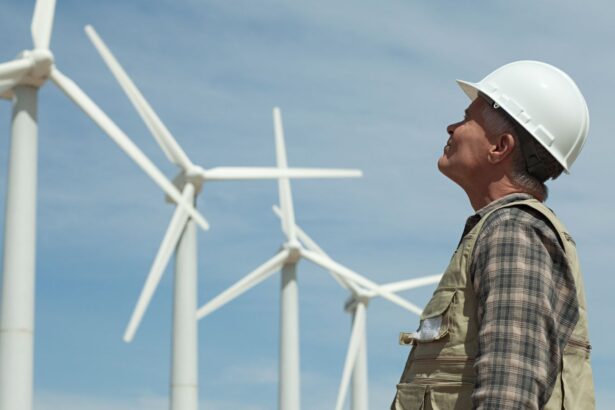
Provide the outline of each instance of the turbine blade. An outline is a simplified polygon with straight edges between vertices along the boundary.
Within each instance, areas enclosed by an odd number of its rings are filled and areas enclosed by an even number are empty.
[[[33,18],[31,24],[31,31],[34,47],[38,49],[49,49],[50,42],[55,10],[55,0],[37,0],[34,11]]]
[[[32,60],[28,58],[21,58],[6,63],[0,64],[0,94],[1,94],[17,85],[23,77],[33,66]]]
[[[162,277],[165,271],[172,254],[177,245],[188,219],[188,214],[183,207],[177,206],[157,253],[150,270],[123,337],[125,342],[131,342],[137,330]],[[194,193],[194,187],[190,184],[186,184],[182,197],[188,201],[192,200]]]
[[[295,227],[298,239],[310,250],[314,251],[324,256],[329,257],[326,253],[312,238],[305,233],[299,225],[295,224]],[[274,213],[280,218],[282,218],[282,214],[280,208],[274,204],[273,209]]]
[[[334,178],[357,177],[361,176],[360,170],[326,169],[292,168],[286,168],[286,169],[266,167],[215,167],[202,172],[203,177],[208,180],[241,180],[264,179],[299,178]]]
[[[439,274],[425,277],[407,280],[381,285],[380,289],[390,292],[395,293],[402,291],[413,289],[415,288],[438,283],[443,275]]]
[[[310,237],[305,233],[299,225],[295,224],[296,233],[299,240],[306,248],[322,255],[326,257],[329,257],[321,247]],[[357,293],[359,290],[357,286],[352,282],[348,282],[334,272],[330,271],[331,275],[342,288],[349,289]],[[274,213],[281,219],[282,215],[280,208],[275,205],[274,204],[273,209]]]
[[[289,242],[296,242],[295,221],[294,210],[290,182],[288,178],[280,178],[278,181],[280,206],[282,211],[283,217],[282,219],[283,229],[286,233]],[[279,107],[273,107],[274,130],[276,146],[276,156],[278,169],[287,169],[288,167],[281,114]]]
[[[186,170],[191,169],[194,165],[172,135],[146,100],[133,82],[106,45],[91,25],[86,25],[85,31],[106,64],[111,71],[154,137],[160,147],[170,161]]]
[[[273,257],[230,287],[214,298],[209,302],[197,310],[197,319],[201,319],[247,291],[261,282],[270,276],[281,268],[289,255],[289,250],[283,249]]]
[[[279,107],[274,107],[273,110],[274,126],[274,130],[276,142],[276,156],[277,164],[278,168],[288,168],[287,158],[285,144],[281,111]]]
[[[419,307],[392,293],[382,289],[375,283],[329,258],[320,255],[312,251],[301,249],[300,251],[302,256],[316,264],[321,266],[327,270],[332,271],[350,281],[352,281],[361,286],[390,301],[415,314],[419,315],[423,312]]]
[[[208,224],[192,204],[183,199],[181,195],[177,189],[145,155],[124,133],[72,80],[67,77],[54,67],[51,73],[51,78],[56,85],[101,128],[132,160],[162,188],[164,192],[176,202],[186,209],[190,216],[205,230],[209,228]]]
[[[281,220],[279,221],[283,221],[283,216],[281,210],[277,205],[273,205],[272,208],[277,217]],[[282,222],[282,229],[284,234],[287,235],[287,233],[285,230],[285,228]]]
[[[365,305],[362,303],[358,303],[356,309],[347,353],[343,372],[339,390],[335,409],[338,410],[342,410],[358,354],[365,340],[365,318],[366,314]]]

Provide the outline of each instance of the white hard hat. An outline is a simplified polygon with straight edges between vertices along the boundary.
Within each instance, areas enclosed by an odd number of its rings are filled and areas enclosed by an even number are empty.
[[[523,127],[568,171],[580,152],[588,135],[589,123],[589,114],[586,102],[578,87],[568,75],[554,66],[539,61],[518,61],[502,66],[491,73],[477,83],[456,80],[464,92],[474,101],[480,91],[494,101],[494,106],[502,108],[519,124]]]

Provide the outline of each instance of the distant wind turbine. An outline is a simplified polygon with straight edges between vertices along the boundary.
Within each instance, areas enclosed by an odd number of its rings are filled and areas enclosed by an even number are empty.
[[[299,328],[298,303],[298,292],[296,266],[301,258],[307,259],[331,272],[337,280],[342,277],[345,281],[355,283],[412,311],[420,311],[420,309],[389,291],[380,289],[378,285],[327,257],[303,246],[298,236],[290,185],[288,178],[280,178],[278,182],[282,231],[287,237],[279,252],[270,259],[200,308],[197,313],[199,320],[228,303],[280,270],[282,274],[281,283],[279,377],[279,389],[278,408],[282,410],[299,410],[300,404]],[[279,109],[275,108],[273,112],[277,162],[279,169],[288,169],[281,115]]]
[[[196,308],[197,271],[196,230],[185,209],[178,206],[175,211],[151,268],[124,335],[124,341],[131,342],[175,249],[176,254],[173,319],[173,335],[170,409],[175,410],[196,410],[198,405],[198,394],[197,347],[198,335],[195,316]],[[195,165],[188,157],[128,76],[99,36],[91,26],[86,26],[85,31],[152,133],[154,137],[170,161],[179,167],[180,173],[175,179],[175,183],[182,191],[186,201],[194,204],[204,182],[230,180],[251,179],[307,178],[358,177],[362,173],[357,170],[294,168],[223,167],[208,169]]]
[[[343,372],[338,393],[335,410],[342,410],[352,375],[351,410],[368,410],[368,386],[367,363],[366,319],[368,303],[374,297],[378,296],[375,292],[364,290],[349,282],[349,289],[352,294],[345,304],[345,310],[352,315],[352,328]],[[381,285],[380,289],[395,293],[437,283],[441,280],[442,274]],[[420,311],[415,313],[420,316]]]
[[[345,304],[345,310],[352,315],[352,328],[343,372],[338,393],[335,410],[342,410],[350,382],[352,376],[351,410],[368,410],[367,344],[366,339],[366,319],[368,303],[373,298],[381,295],[375,289],[367,290],[353,282],[337,276],[333,270],[332,273],[341,285],[349,291],[351,295]],[[437,283],[443,275],[439,274],[396,282],[378,286],[379,291],[395,293]],[[306,248],[324,257],[331,259],[319,245],[298,225],[295,226],[297,237]],[[420,316],[422,310],[409,302],[407,306],[401,306],[411,312]],[[283,217],[279,207],[274,206],[274,211],[279,218]]]
[[[193,206],[89,97],[70,79],[55,66],[53,55],[49,48],[55,9],[55,0],[37,0],[31,24],[31,32],[34,48],[24,51],[11,61],[0,64],[0,96],[13,100],[13,107],[5,220],[3,276],[0,322],[0,410],[28,410],[32,409],[33,389],[33,370],[35,281],[36,212],[38,129],[37,120],[38,90],[49,78],[80,108],[177,203],[204,228],[208,225]]]

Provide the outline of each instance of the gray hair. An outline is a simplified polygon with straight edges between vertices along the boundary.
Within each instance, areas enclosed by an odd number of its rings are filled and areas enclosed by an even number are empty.
[[[513,153],[513,164],[511,177],[514,182],[529,193],[533,194],[546,200],[548,196],[548,189],[544,182],[549,179],[555,179],[563,172],[563,168],[551,154],[527,132],[524,128],[519,125],[506,113],[501,109],[495,109],[490,105],[486,105],[482,113],[483,118],[488,132],[493,135],[499,135],[503,133],[510,133],[515,138],[516,144]],[[531,174],[527,169],[526,161],[521,147],[526,144],[532,144],[535,150],[537,155],[546,168],[547,173],[547,177],[542,180]]]

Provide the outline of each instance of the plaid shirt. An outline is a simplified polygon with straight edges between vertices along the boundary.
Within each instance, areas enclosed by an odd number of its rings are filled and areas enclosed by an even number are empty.
[[[579,317],[575,283],[560,240],[550,223],[539,213],[527,207],[507,207],[494,212],[485,223],[478,237],[470,267],[470,273],[478,301],[478,354],[475,361],[477,379],[473,394],[474,407],[481,410],[488,409],[509,410],[542,408],[549,399],[560,368],[561,356]],[[489,204],[467,220],[463,237],[484,216],[499,205],[530,198],[528,194],[511,194]]]

